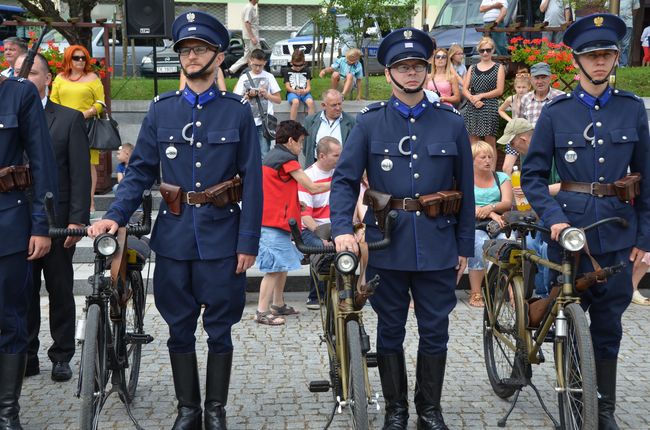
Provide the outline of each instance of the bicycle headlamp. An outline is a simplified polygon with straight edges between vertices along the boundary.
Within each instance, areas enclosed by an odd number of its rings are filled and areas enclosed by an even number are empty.
[[[108,257],[113,255],[117,251],[118,247],[117,239],[111,234],[106,233],[97,237],[94,242],[94,248],[96,252],[103,256]]]
[[[573,252],[580,251],[585,245],[586,241],[586,237],[584,231],[574,227],[569,227],[562,231],[560,235],[559,242],[562,247],[569,251]]]
[[[340,252],[336,257],[335,263],[337,270],[341,273],[345,274],[349,274],[354,273],[356,269],[358,264],[358,260],[355,254],[348,252]]]

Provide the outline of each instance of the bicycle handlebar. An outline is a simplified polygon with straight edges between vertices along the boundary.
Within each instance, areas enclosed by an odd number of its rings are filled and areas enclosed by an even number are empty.
[[[545,227],[532,222],[522,221],[516,221],[507,224],[498,230],[499,233],[511,230],[528,230],[530,231],[535,230],[544,233],[550,234],[551,232],[550,228]],[[618,223],[622,228],[627,228],[629,224],[628,221],[620,217],[610,217],[598,221],[588,226],[581,228],[582,230],[586,232],[592,229],[608,223]]]
[[[289,222],[292,237],[299,251],[306,255],[315,254],[331,254],[336,253],[336,249],[334,245],[329,245],[320,247],[314,246],[309,246],[305,245],[302,239],[300,230],[295,219],[291,218]],[[367,244],[369,250],[377,250],[387,248],[391,241],[391,231],[398,215],[396,211],[392,210],[388,213],[386,218],[384,235],[383,239],[376,242],[370,242]]]
[[[84,228],[63,228],[55,227],[54,205],[53,194],[49,191],[45,197],[45,206],[49,227],[48,235],[52,238],[63,238],[69,236],[83,237],[87,236],[87,230]],[[152,195],[150,190],[143,191],[143,219],[141,225],[133,226],[127,226],[126,231],[128,235],[140,237],[149,233],[151,229]]]

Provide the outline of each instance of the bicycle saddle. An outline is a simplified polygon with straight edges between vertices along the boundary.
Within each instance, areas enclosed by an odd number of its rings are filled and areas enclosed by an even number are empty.
[[[516,222],[524,222],[535,223],[539,221],[539,218],[533,210],[527,211],[511,211],[505,212],[502,216],[507,225]]]
[[[151,254],[151,250],[148,241],[146,237],[139,239],[133,236],[127,236],[127,249],[135,251],[139,258],[143,259],[145,262],[149,258]]]

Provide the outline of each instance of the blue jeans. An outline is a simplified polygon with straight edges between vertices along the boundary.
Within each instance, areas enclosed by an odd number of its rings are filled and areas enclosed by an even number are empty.
[[[309,283],[309,290],[308,301],[318,301],[319,294],[323,300],[325,292],[325,288],[324,282],[318,281],[318,294],[317,292],[315,282],[310,270]],[[315,235],[312,231],[308,229],[304,229],[302,232],[302,239],[305,245],[309,246],[322,247],[323,243],[321,239]]]
[[[547,266],[537,265],[538,271],[535,277],[535,294],[540,297],[544,297],[548,296],[550,283],[550,270]],[[541,258],[548,259],[548,253],[547,251],[548,245],[542,238],[542,234],[538,232],[533,240],[530,234],[529,234],[526,241],[528,249],[536,252]]]
[[[495,55],[508,55],[507,47],[507,43],[506,39],[507,35],[505,32],[490,32],[490,37],[494,40],[495,46]],[[505,26],[503,22],[502,22],[495,27],[504,28]],[[490,22],[486,22],[485,25],[490,24]]]
[[[621,42],[620,61],[619,59],[620,66],[624,67],[629,66],[629,54],[630,54],[632,31],[633,31],[632,27],[626,27],[626,32]]]
[[[261,153],[262,161],[266,155],[269,151],[271,146],[271,142],[267,140],[264,136],[263,130],[263,126],[261,125],[256,127],[257,129],[259,142],[260,144]]]

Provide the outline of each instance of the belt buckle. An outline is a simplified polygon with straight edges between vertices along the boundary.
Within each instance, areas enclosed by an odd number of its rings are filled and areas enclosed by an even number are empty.
[[[401,209],[405,211],[408,211],[406,207],[407,201],[411,201],[415,199],[411,198],[405,197],[407,198],[402,199],[402,207]]]
[[[195,206],[196,204],[197,203],[192,203],[190,202],[191,196],[195,194],[195,191],[188,191],[186,194],[186,196],[185,203],[189,205]]]
[[[597,194],[595,190],[597,185],[598,186],[601,185],[597,182],[591,182],[590,185],[590,194],[597,197],[601,198],[605,196],[602,194]]]

